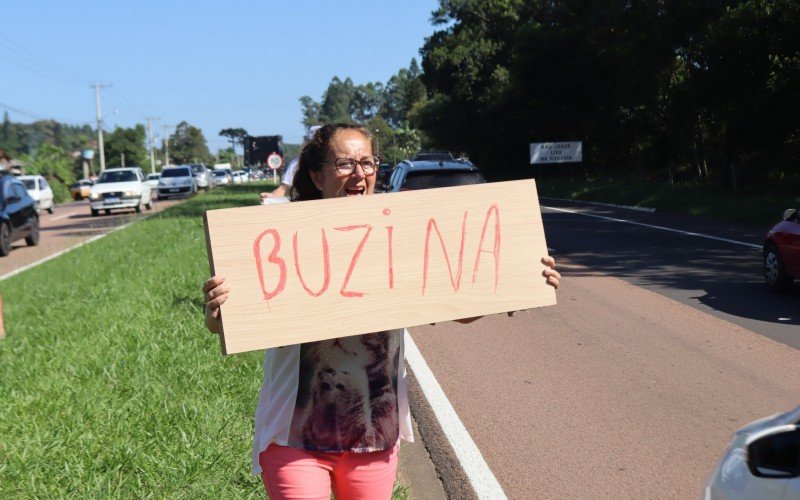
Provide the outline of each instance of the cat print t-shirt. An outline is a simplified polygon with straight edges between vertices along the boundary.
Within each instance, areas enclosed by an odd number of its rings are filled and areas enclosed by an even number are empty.
[[[314,451],[343,452],[368,452],[392,448],[398,440],[413,441],[407,395],[407,385],[404,358],[404,329],[306,343],[267,350],[264,365],[264,377],[255,420],[255,435],[253,455],[253,472],[260,474],[259,454],[271,443]]]

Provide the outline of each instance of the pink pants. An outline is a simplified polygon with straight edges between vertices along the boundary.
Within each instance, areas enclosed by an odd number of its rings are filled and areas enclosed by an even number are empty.
[[[259,455],[259,461],[262,468],[262,479],[270,500],[297,499],[310,499],[329,500],[332,490],[336,499],[390,500],[395,479],[398,459],[398,444],[388,450],[366,453],[343,452],[335,453],[309,451],[273,444]]]

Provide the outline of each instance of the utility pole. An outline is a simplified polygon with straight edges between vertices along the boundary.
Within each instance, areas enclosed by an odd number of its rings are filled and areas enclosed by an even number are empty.
[[[169,165],[169,136],[168,131],[174,126],[170,125],[162,125],[162,128],[164,131],[163,139],[165,148],[165,166]]]
[[[153,117],[150,116],[146,117],[147,123],[148,139],[149,151],[151,166],[151,173],[155,174],[155,160],[153,150],[153,142],[152,121],[160,119],[157,117]]]
[[[121,158],[121,167],[125,168],[123,167],[127,166],[125,164],[125,156],[124,152],[120,152]]]
[[[96,105],[96,114],[98,133],[98,142],[100,161],[100,172],[102,173],[105,169],[104,143],[103,136],[103,123],[100,96],[100,89],[110,87],[112,84],[102,84],[96,83],[89,86],[95,89]]]

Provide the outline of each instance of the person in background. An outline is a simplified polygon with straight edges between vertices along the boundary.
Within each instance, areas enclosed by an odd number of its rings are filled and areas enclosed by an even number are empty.
[[[298,159],[296,158],[291,160],[284,173],[281,180],[281,184],[271,192],[264,192],[260,193],[260,203],[264,204],[268,203],[268,200],[272,198],[280,198],[287,197],[292,186],[295,173],[297,169]]]
[[[332,491],[336,499],[385,500],[391,498],[396,475],[400,440],[413,441],[404,358],[404,329],[398,329],[266,349],[263,367],[263,381],[255,417],[255,432],[252,459],[253,472],[260,475],[270,499],[329,499]],[[360,125],[340,123],[322,126],[303,147],[291,187],[291,202],[370,195],[374,193],[376,173],[380,160],[373,152],[373,138],[368,129]],[[213,333],[221,333],[220,307],[232,293],[223,276],[214,275],[203,286],[206,326]],[[561,279],[552,258],[542,257],[542,278],[556,289]],[[366,305],[363,314],[377,314]],[[457,320],[467,323],[479,318]]]

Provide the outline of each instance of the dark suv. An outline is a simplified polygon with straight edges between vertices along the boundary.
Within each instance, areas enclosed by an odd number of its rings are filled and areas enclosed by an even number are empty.
[[[34,201],[26,190],[22,182],[10,175],[3,175],[0,180],[0,256],[7,256],[11,250],[12,242],[24,238],[28,246],[36,246],[39,241],[39,221]]]
[[[442,159],[438,160],[421,160],[417,161],[409,160],[404,160],[395,167],[389,180],[388,192],[444,187],[484,183],[485,179],[476,166],[466,159],[449,160]]]

